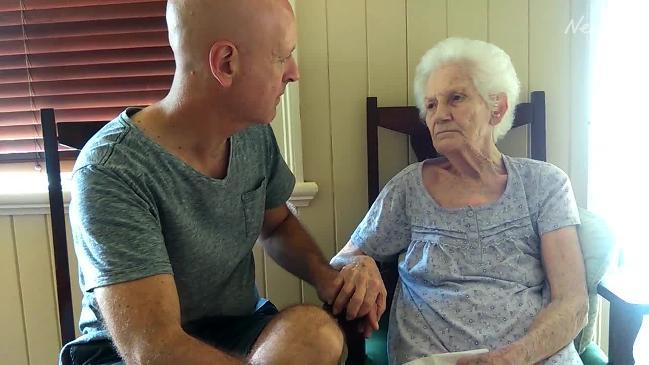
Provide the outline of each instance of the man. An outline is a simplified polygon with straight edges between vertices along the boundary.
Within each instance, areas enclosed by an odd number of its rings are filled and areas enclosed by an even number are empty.
[[[167,98],[142,110],[130,107],[98,133],[81,152],[74,169],[73,199],[70,212],[84,298],[80,324],[84,336],[65,346],[61,357],[63,364],[336,364],[343,350],[343,336],[334,319],[316,306],[299,305],[279,312],[268,302],[259,298],[254,283],[253,245],[260,236],[267,252],[287,270],[314,285],[321,299],[340,311],[347,307],[347,318],[366,316],[366,331],[378,328],[378,319],[384,309],[385,291],[375,266],[349,265],[339,273],[330,267],[315,243],[285,205],[294,187],[294,178],[280,155],[269,124],[286,85],[300,77],[293,55],[297,37],[294,15],[287,0],[169,0],[167,10],[169,36],[176,63],[175,77]]]

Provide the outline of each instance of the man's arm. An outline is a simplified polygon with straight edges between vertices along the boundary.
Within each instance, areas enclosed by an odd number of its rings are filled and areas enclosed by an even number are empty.
[[[94,289],[101,313],[120,355],[124,359],[126,364],[174,365],[179,364],[198,365],[209,364],[238,365],[245,364],[245,362],[218,350],[188,335],[181,327],[179,301],[175,284],[172,275],[162,274],[127,282],[101,287]]]
[[[487,354],[469,357],[459,360],[457,365],[484,364],[534,364],[553,355],[572,341],[587,322],[588,300],[583,259],[575,227],[569,226],[544,234],[541,238],[541,251],[545,272],[551,291],[551,302],[540,311],[524,337],[508,346]]]
[[[319,247],[286,205],[282,204],[278,207],[265,211],[261,237],[262,242],[267,253],[281,266],[288,271],[311,284],[316,288],[321,299],[331,305],[342,284],[337,278],[338,272],[329,265]]]
[[[371,332],[371,328],[378,329],[378,319],[385,309],[385,289],[378,270],[369,270],[355,262],[347,266],[339,273],[342,267],[334,269],[329,264],[313,239],[297,219],[286,206],[283,205],[277,208],[266,210],[261,238],[266,250],[277,263],[290,272],[315,286],[321,299],[325,302],[334,306],[334,314],[338,314],[347,306],[347,319],[353,319],[368,315],[370,325],[365,331],[367,335]],[[381,304],[377,310],[377,303]]]

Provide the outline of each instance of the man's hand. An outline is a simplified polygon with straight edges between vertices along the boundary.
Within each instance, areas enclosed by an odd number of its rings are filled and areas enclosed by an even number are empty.
[[[314,282],[314,286],[317,292],[319,298],[325,303],[331,306],[334,302],[343,285],[343,281],[340,277],[339,272],[332,268],[328,268],[324,272],[317,276],[317,280]]]

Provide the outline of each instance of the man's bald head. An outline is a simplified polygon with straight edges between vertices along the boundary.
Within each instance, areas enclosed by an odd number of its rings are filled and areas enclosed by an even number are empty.
[[[174,52],[177,67],[184,71],[194,71],[198,72],[209,71],[209,58],[211,47],[218,41],[230,42],[240,50],[255,48],[261,43],[265,42],[268,34],[274,31],[277,22],[293,16],[292,9],[288,0],[169,0],[167,7],[167,20],[170,44]]]
[[[289,0],[168,0],[167,17],[170,42],[176,62],[176,70],[173,83],[165,104],[192,110],[195,114],[204,115],[214,114],[223,123],[237,124],[236,128],[257,123],[270,123],[275,115],[277,106],[288,83],[299,80],[299,70],[293,54],[297,41],[297,33],[294,15]]]

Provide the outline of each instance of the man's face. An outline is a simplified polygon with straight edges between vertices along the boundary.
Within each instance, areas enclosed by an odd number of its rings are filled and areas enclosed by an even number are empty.
[[[295,21],[292,14],[285,10],[280,10],[279,18],[275,23],[274,30],[266,34],[260,34],[258,43],[251,49],[243,50],[241,55],[242,69],[242,76],[240,80],[242,103],[240,113],[245,123],[260,123],[267,124],[271,123],[276,113],[276,109],[288,83],[299,80],[299,72],[297,64],[293,56],[297,40],[297,33]]]

